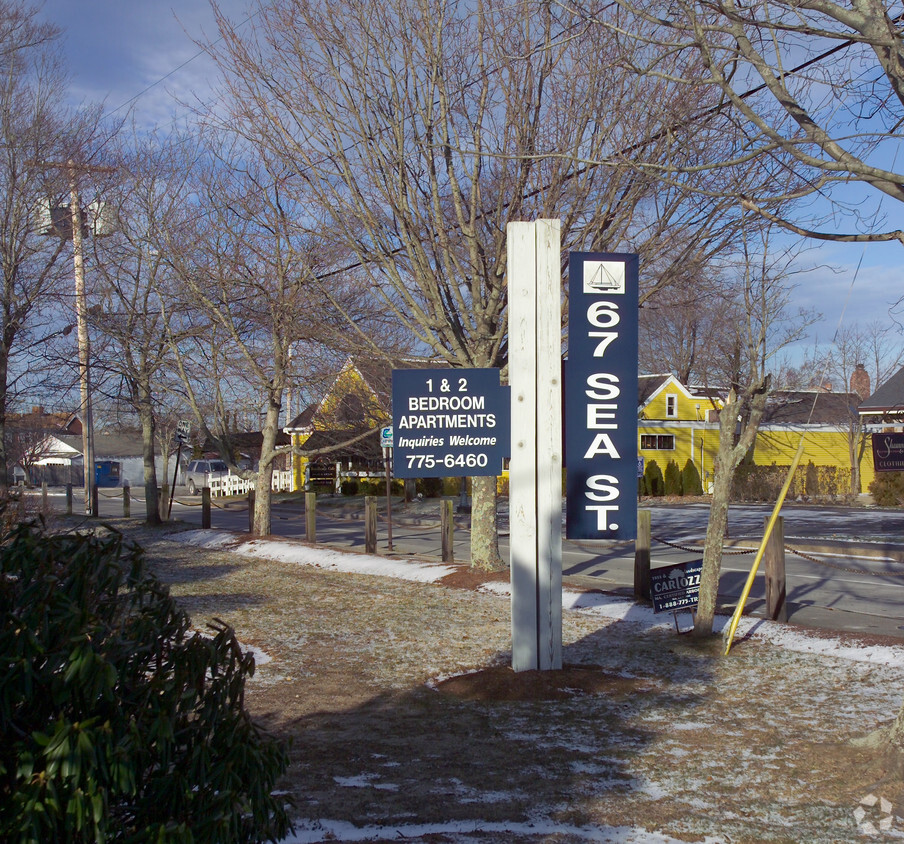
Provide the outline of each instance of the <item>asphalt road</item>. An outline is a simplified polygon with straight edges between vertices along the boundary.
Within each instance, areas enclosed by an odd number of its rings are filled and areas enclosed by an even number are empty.
[[[856,507],[821,507],[789,505],[783,508],[785,547],[801,553],[786,552],[787,597],[790,622],[822,628],[904,637],[904,510]],[[634,560],[633,543],[563,542],[563,575],[567,584],[632,595]],[[704,537],[709,508],[705,504],[646,506],[652,513],[653,542],[652,566],[667,565],[702,557],[699,545]],[[729,540],[723,560],[719,597],[729,611],[735,608],[755,554],[736,546],[758,544],[771,506],[731,506],[729,513]],[[378,528],[378,553],[396,556],[440,557],[439,503],[423,502],[407,513],[394,504],[391,551],[389,547],[385,508],[381,510]],[[326,498],[318,501],[317,543],[364,551],[363,513],[360,501]],[[305,520],[302,501],[296,500],[273,507],[272,532],[275,536],[305,538]],[[248,515],[245,501],[214,501],[212,527],[234,531],[248,531]],[[171,517],[189,524],[201,525],[200,497],[190,497],[179,489]],[[469,560],[469,535],[466,516],[457,516],[454,549],[456,562]],[[122,497],[119,491],[104,490],[100,498],[101,517],[122,517]],[[764,579],[758,576],[746,609],[756,616],[764,609]],[[507,558],[507,513],[500,512],[500,551]],[[64,509],[64,498],[52,495],[48,498],[53,509]],[[143,503],[132,501],[132,516],[140,519]],[[76,495],[74,508],[77,512],[83,499]]]

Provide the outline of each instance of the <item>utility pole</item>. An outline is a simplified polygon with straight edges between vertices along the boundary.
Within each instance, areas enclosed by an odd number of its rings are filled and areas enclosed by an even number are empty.
[[[70,184],[70,204],[75,282],[80,395],[83,418],[83,440],[85,511],[86,515],[98,516],[94,511],[92,489],[95,483],[94,472],[94,444],[93,411],[91,399],[89,354],[90,350],[87,323],[87,305],[84,274],[82,219],[75,169],[70,160],[67,170]]]
[[[83,217],[80,202],[77,174],[81,172],[114,172],[115,168],[76,163],[70,159],[65,162],[28,162],[33,166],[58,169],[67,173],[70,192],[70,209],[74,267],[81,416],[83,449],[85,515],[96,516],[93,493],[95,467],[93,413],[90,380],[90,345],[87,320],[88,314],[84,270],[83,231]]]

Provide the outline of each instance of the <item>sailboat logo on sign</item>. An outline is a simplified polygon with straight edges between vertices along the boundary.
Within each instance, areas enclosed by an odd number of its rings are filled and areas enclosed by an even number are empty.
[[[605,261],[585,261],[583,275],[583,293],[602,293],[625,294],[625,262]]]

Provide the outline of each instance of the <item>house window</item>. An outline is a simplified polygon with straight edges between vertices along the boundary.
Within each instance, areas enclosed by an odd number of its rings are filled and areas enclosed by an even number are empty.
[[[642,434],[641,439],[640,446],[642,450],[657,450],[662,451],[675,449],[675,435],[654,435]]]
[[[677,394],[670,394],[666,396],[666,418],[677,418]]]

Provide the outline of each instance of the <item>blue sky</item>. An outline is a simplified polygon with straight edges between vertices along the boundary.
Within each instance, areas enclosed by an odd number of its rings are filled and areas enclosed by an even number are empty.
[[[176,99],[205,98],[214,75],[212,66],[205,56],[198,56],[199,49],[195,41],[216,37],[214,17],[208,0],[181,0],[177,3],[155,0],[47,0],[42,8],[42,17],[63,29],[63,46],[70,70],[73,102],[103,101],[112,111],[141,93],[134,106],[139,126],[166,125],[184,111]],[[243,0],[221,0],[220,6],[233,21],[246,19],[248,4]]]
[[[133,106],[139,126],[168,125],[185,112],[176,99],[208,101],[214,72],[210,62],[200,52],[194,40],[216,36],[209,0],[179,0],[178,4],[143,0],[46,0],[42,16],[64,29],[64,49],[72,74],[71,90],[74,102],[103,101],[113,110],[140,94]],[[904,294],[904,246],[895,243],[864,245],[812,242],[797,262],[801,269],[812,268],[796,277],[795,304],[818,309],[825,317],[812,331],[822,345],[829,344],[843,315],[844,324],[865,323],[877,319],[889,321],[888,308]],[[886,197],[881,206],[886,216],[886,229],[904,228],[904,206]],[[220,6],[235,23],[246,19],[251,4],[245,0],[220,0]],[[861,258],[862,264],[851,291],[851,283]],[[851,230],[842,219],[838,230]]]

